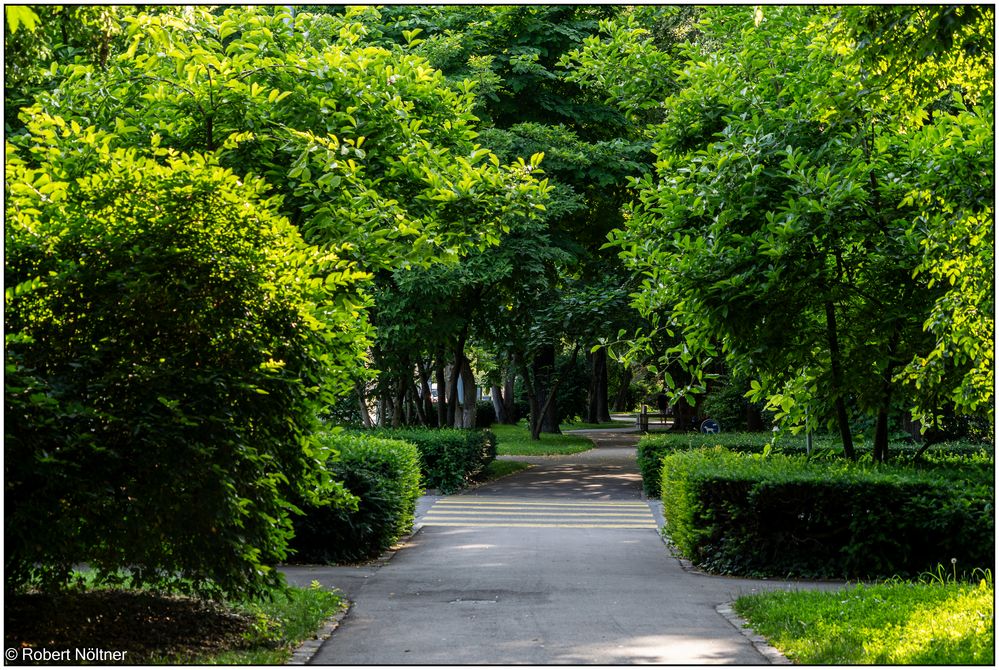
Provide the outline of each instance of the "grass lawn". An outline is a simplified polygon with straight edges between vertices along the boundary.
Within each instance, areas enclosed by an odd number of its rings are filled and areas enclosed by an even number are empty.
[[[502,461],[494,460],[480,473],[474,479],[480,483],[484,483],[498,479],[532,467],[532,464],[514,461]]]
[[[494,424],[490,429],[496,434],[498,455],[561,455],[577,453],[593,448],[593,443],[584,437],[574,435],[542,434],[539,441],[532,441],[526,423],[522,422],[515,426],[499,424]]]
[[[768,593],[745,596],[736,601],[734,608],[760,634],[796,664],[821,665],[839,664],[916,665],[994,665],[994,588],[990,577],[978,584],[956,583],[888,583],[871,586],[859,586],[837,592]]]
[[[613,428],[636,428],[635,421],[610,421],[612,422],[594,423],[577,422],[571,423],[564,423],[559,427],[563,430],[595,430]]]
[[[289,661],[293,650],[316,633],[324,622],[341,611],[347,605],[341,595],[314,583],[310,589],[291,588],[285,593],[276,591],[272,598],[223,604],[179,596],[115,589],[78,589],[56,594],[31,593],[7,597],[5,604],[5,647],[55,650],[99,648],[126,652],[121,663],[128,665],[170,664],[279,665]]]

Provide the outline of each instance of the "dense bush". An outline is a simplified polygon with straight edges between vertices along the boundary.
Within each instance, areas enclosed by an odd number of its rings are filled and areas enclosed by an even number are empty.
[[[303,500],[299,506],[305,514],[294,519],[293,560],[320,563],[356,561],[376,556],[411,530],[414,519],[416,500],[421,495],[419,453],[414,445],[404,441],[379,438],[364,434],[341,434],[324,435],[323,442],[339,454],[331,457],[327,465],[331,477],[342,482],[351,493],[359,498],[356,509],[331,506],[318,506]]]
[[[172,587],[205,595],[263,592],[282,580],[271,566],[283,560],[291,527],[286,502],[295,487],[306,485],[317,475],[310,444],[316,410],[343,380],[337,372],[363,353],[358,329],[346,329],[348,314],[329,305],[335,283],[313,277],[322,259],[274,209],[261,181],[240,178],[216,165],[213,157],[159,152],[156,158],[139,158],[134,151],[108,149],[106,134],[39,114],[28,125],[40,144],[27,156],[8,147],[5,238],[5,588],[65,587],[75,564],[89,563],[101,581],[116,582],[125,567],[134,586]]]
[[[374,434],[383,437],[405,440],[416,445],[420,453],[424,484],[429,488],[438,489],[441,493],[448,494],[465,488],[473,477],[489,464],[496,457],[496,438],[490,430],[434,429],[405,428],[401,429],[378,429]]]
[[[476,405],[476,411],[475,426],[482,429],[491,427],[496,421],[496,415],[495,408],[491,400],[479,400]]]
[[[638,443],[637,459],[643,482],[644,494],[650,497],[658,497],[661,489],[661,462],[666,455],[676,452],[718,446],[734,452],[760,454],[770,445],[773,452],[789,455],[806,455],[805,436],[769,433],[722,433],[713,435],[696,433],[657,433],[643,436]],[[982,442],[945,442],[933,445],[920,456],[919,461],[924,467],[932,467],[938,464],[970,466],[977,461],[982,467],[991,467],[994,451],[993,444]],[[817,435],[813,439],[812,460],[834,461],[842,458],[842,446],[837,436]],[[904,443],[891,445],[891,453],[894,459],[901,462],[911,461],[921,448],[918,444]],[[855,447],[861,461],[869,456],[871,443],[858,443]]]
[[[709,571],[744,575],[825,578],[911,577],[956,559],[959,571],[991,567],[994,562],[994,488],[990,472],[960,469],[917,470],[909,467],[861,465],[845,461],[811,462],[799,456],[738,454],[718,448],[674,453],[663,460],[662,497],[669,536],[681,553]]]
[[[775,441],[774,433],[727,433],[713,434],[685,433],[662,433],[646,435],[640,439],[637,449],[637,458],[640,471],[642,475],[644,493],[650,497],[659,497],[661,485],[662,460],[666,455],[676,452],[718,446],[737,452],[752,453],[762,453],[769,443],[786,453],[794,453],[800,449],[801,454],[805,452],[804,437]],[[816,440],[816,447],[828,448],[833,445],[830,439]]]

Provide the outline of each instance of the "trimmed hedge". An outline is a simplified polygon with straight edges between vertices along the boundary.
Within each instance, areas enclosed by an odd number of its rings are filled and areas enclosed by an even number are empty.
[[[424,482],[427,487],[439,490],[443,494],[451,494],[468,486],[474,476],[480,473],[497,456],[495,434],[488,430],[404,428],[400,429],[377,429],[373,434],[388,438],[405,440],[414,444],[419,451]]]
[[[339,433],[323,435],[320,440],[339,454],[331,458],[327,466],[333,480],[341,481],[350,492],[360,499],[355,511],[331,506],[316,506],[303,501],[298,504],[304,515],[293,519],[295,535],[290,544],[294,552],[293,561],[322,563],[359,561],[376,556],[392,545],[412,529],[417,498],[421,495],[419,453],[412,443],[359,434]]]
[[[742,432],[715,434],[685,433],[665,433],[645,435],[640,439],[637,449],[637,460],[643,481],[643,489],[646,496],[654,498],[659,496],[661,487],[660,477],[663,458],[671,453],[718,446],[734,452],[761,454],[774,438],[774,433],[759,433]],[[969,464],[975,461],[988,461],[987,466],[992,467],[994,448],[986,443],[948,442],[935,445],[921,457],[922,465],[929,467],[938,465]],[[836,436],[814,436],[812,459],[834,461],[842,458],[842,445]],[[773,452],[788,455],[806,455],[804,435],[792,436],[783,435],[777,438]],[[891,444],[890,450],[894,458],[903,460],[910,459],[920,448],[920,444]],[[861,460],[871,449],[861,444],[856,447]]]
[[[774,453],[765,458],[716,449],[672,453],[663,460],[661,492],[668,533],[679,552],[700,566],[713,572],[754,576],[869,579],[895,576],[913,577],[956,559],[960,572],[994,566],[994,485],[989,471],[981,468],[919,469],[894,465],[885,466],[861,465],[842,460],[819,462]]]

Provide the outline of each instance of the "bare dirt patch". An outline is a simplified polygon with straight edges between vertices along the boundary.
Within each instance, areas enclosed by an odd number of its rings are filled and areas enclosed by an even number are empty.
[[[8,651],[8,663],[47,663],[44,659],[22,654],[19,659],[12,659],[11,649],[29,648],[54,652],[70,651],[50,661],[59,664],[88,662],[85,654],[78,654],[76,650],[95,650],[127,652],[118,662],[129,665],[187,659],[232,649],[246,648],[253,621],[251,616],[230,610],[216,603],[180,596],[158,595],[117,590],[97,590],[57,594],[34,593],[7,597],[5,604],[5,647]],[[101,664],[114,664],[115,658],[105,655],[88,661]]]

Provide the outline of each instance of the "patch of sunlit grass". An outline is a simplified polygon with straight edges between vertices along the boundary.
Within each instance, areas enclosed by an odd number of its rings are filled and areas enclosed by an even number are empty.
[[[497,450],[499,455],[561,455],[577,453],[593,448],[593,443],[586,438],[578,435],[541,433],[541,439],[536,441],[531,439],[530,433],[525,422],[515,425],[494,424],[491,428],[497,438]]]
[[[802,664],[918,664],[933,665],[994,664],[994,588],[989,575],[976,584],[937,581],[930,583],[895,582],[869,586],[862,585],[835,592],[778,592],[746,596],[736,601],[735,609],[748,620],[754,630],[765,637],[794,662]]]

